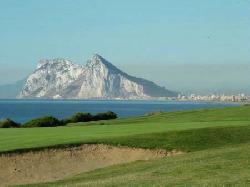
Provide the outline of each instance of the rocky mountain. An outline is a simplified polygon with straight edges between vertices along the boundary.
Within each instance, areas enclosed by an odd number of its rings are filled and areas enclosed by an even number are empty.
[[[143,99],[153,97],[159,97],[166,96],[170,97],[178,95],[177,93],[161,87],[150,81],[144,79],[131,76],[123,72],[99,55],[95,54],[84,66],[74,64],[66,59],[40,60],[36,69],[27,79],[25,84],[18,98],[54,98],[77,99],[112,99],[116,98],[127,99]]]

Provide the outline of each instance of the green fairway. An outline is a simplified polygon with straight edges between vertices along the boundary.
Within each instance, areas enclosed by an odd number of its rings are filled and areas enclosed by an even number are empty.
[[[12,151],[33,148],[49,147],[63,145],[87,143],[104,142],[108,142],[109,139],[116,137],[120,137],[143,134],[162,133],[160,132],[176,131],[208,127],[231,126],[241,126],[250,125],[250,118],[248,114],[250,111],[250,107],[240,107],[221,109],[204,110],[180,112],[155,114],[155,115],[141,117],[98,122],[94,122],[71,125],[65,127],[43,128],[26,128],[0,129],[0,152]]]

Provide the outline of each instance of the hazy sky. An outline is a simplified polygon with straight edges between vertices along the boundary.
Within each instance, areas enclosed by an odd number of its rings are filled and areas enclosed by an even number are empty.
[[[8,0],[0,0],[0,84],[11,82],[21,79],[33,71],[38,60],[42,58],[49,58],[64,57],[78,63],[84,63],[92,54],[97,52],[117,66],[122,68],[133,75],[143,76],[172,89],[183,90],[194,90],[198,91],[223,89],[228,90],[247,90],[250,86],[250,0],[212,0],[208,1],[194,0],[119,0]]]

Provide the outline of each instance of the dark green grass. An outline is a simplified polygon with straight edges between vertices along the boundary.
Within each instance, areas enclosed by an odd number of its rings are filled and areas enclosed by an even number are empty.
[[[149,134],[141,134],[136,136],[132,136],[118,137],[101,140],[94,141],[93,143],[101,143],[113,145],[118,146],[125,146],[142,148],[157,149],[164,149],[169,151],[175,149],[180,150],[186,152],[198,151],[207,149],[239,144],[246,143],[250,142],[250,124],[249,126],[231,127],[215,127],[196,129],[177,131],[173,131],[161,133]]]

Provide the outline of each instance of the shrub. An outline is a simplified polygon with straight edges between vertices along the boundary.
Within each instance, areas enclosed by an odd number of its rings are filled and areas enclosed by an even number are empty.
[[[15,122],[10,119],[6,118],[8,119],[6,119],[2,121],[0,121],[0,128],[16,128],[20,127],[20,124]]]
[[[107,111],[109,112],[99,113],[94,116],[94,120],[98,121],[99,120],[103,120],[116,119],[117,118],[117,114],[111,111]]]
[[[61,120],[61,124],[62,126],[66,125],[70,123],[72,123],[70,119],[71,118],[67,119],[63,119]]]
[[[70,120],[72,123],[83,122],[87,122],[93,120],[93,116],[89,113],[79,113],[81,112],[77,113],[70,118]]]
[[[52,116],[48,116],[46,117],[45,117],[34,119],[30,121],[26,122],[28,123],[23,124],[23,127],[53,127],[62,125],[60,121],[56,118]]]
[[[70,118],[61,120],[61,122],[64,126],[65,125],[69,123],[85,122],[91,121],[93,120],[93,116],[89,113],[84,113],[78,112],[80,113],[77,113],[71,117]]]
[[[77,113],[71,117],[66,119],[59,120],[56,118],[52,116],[50,116],[34,119],[23,124],[22,127],[53,127],[66,125],[69,123],[85,122],[103,120],[116,119],[117,117],[117,116],[114,112],[110,111],[102,113],[99,113],[94,116],[93,116],[89,113],[80,113],[82,112]]]

